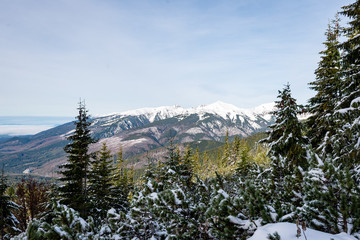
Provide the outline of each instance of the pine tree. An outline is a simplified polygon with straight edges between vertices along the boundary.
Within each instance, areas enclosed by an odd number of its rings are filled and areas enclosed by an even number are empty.
[[[249,229],[255,227],[252,223],[248,221],[247,217],[244,215],[243,210],[245,206],[238,196],[237,196],[232,193],[234,190],[232,184],[220,175],[216,173],[216,177],[211,179],[210,184],[210,197],[208,205],[206,210],[205,215],[209,224],[209,230],[210,235],[217,239],[245,239],[253,232]]]
[[[94,217],[105,218],[107,212],[111,207],[113,200],[114,200],[111,195],[113,191],[113,178],[114,168],[112,164],[112,156],[110,150],[108,150],[105,142],[104,142],[100,151],[97,155],[95,159],[92,163],[92,169],[89,175],[89,198],[91,202],[91,212]]]
[[[58,202],[51,202],[49,208],[51,209],[50,214],[42,217],[38,220],[36,219],[30,223],[25,236],[20,236],[19,240],[20,239],[62,239],[66,240],[85,239],[94,239],[95,225],[91,217],[89,217],[86,222],[85,219],[81,218],[79,212],[78,212],[71,208]]]
[[[354,233],[359,231],[359,220],[360,216],[359,207],[360,200],[359,187],[353,178],[354,172],[347,167],[336,167],[337,163],[332,158],[328,158],[325,162],[313,167],[305,174],[303,187],[304,191],[304,205],[301,210],[302,210],[301,215],[307,221],[309,226],[315,229],[332,233],[338,233],[343,232]]]
[[[65,184],[59,188],[60,194],[61,202],[79,211],[82,216],[87,216],[88,192],[88,180],[90,160],[89,145],[95,142],[90,134],[89,126],[91,125],[84,102],[79,103],[77,120],[75,122],[75,130],[73,134],[67,138],[71,142],[66,145],[64,149],[67,154],[68,162],[60,167],[62,169],[61,173],[63,177],[59,179]]]
[[[131,203],[129,214],[129,220],[127,232],[128,236],[130,235],[130,239],[134,238],[143,239],[149,239],[152,237],[160,237],[156,234],[165,232],[165,226],[161,225],[152,210],[153,205],[154,206],[159,192],[163,191],[163,183],[159,181],[160,176],[154,162],[149,158],[146,168],[145,172],[141,179],[142,184],[139,187],[135,188],[133,199]]]
[[[15,216],[14,217],[13,211],[17,210],[20,207],[18,205],[11,201],[9,196],[5,195],[5,193],[8,187],[4,173],[2,169],[2,173],[0,177],[0,239],[2,240],[6,239],[10,239],[11,235],[12,235],[19,232],[19,229],[16,227],[19,222],[18,221]]]
[[[146,172],[139,192],[135,192],[134,199],[132,203],[131,213],[133,220],[133,225],[137,233],[136,237],[143,239],[147,239],[153,236],[162,239],[197,239],[206,233],[204,222],[204,208],[199,201],[198,189],[193,181],[192,157],[189,149],[183,154],[180,153],[179,149],[172,145],[169,145],[166,160],[163,164],[158,165],[156,169],[152,168]]]
[[[340,32],[339,19],[336,14],[336,18],[329,24],[328,29],[325,34],[327,39],[324,43],[326,49],[320,52],[322,56],[315,73],[317,79],[309,84],[311,89],[316,91],[316,95],[309,100],[309,112],[312,114],[307,121],[308,131],[307,133],[311,141],[313,147],[322,158],[326,158],[326,154],[332,153],[332,144],[330,140],[335,133],[335,122],[333,116],[335,111],[335,107],[337,102],[341,96],[341,81],[339,72],[340,70],[340,51],[338,47],[339,43]]]

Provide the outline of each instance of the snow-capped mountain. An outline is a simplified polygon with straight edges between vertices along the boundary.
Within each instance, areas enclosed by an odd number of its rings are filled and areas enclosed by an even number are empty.
[[[271,113],[274,109],[274,103],[264,104],[252,109],[242,109],[230,104],[220,102],[191,108],[185,108],[178,106],[167,106],[152,108],[145,108],[93,117],[92,121],[91,130],[94,138],[100,140],[91,146],[91,152],[99,149],[103,142],[106,142],[112,152],[116,153],[121,145],[125,157],[155,149],[167,145],[171,139],[175,143],[183,143],[203,140],[222,141],[227,133],[231,136],[239,135],[245,137],[257,132],[265,130],[273,121]],[[66,160],[65,153],[61,150],[67,142],[65,138],[73,132],[74,126],[71,122],[26,138],[16,138],[0,143],[0,162],[4,162],[14,171],[22,171],[30,167],[43,169],[53,168]],[[27,167],[18,167],[20,165]]]
[[[268,122],[271,121],[271,113],[274,108],[274,103],[264,104],[252,109],[242,109],[230,104],[218,101],[212,104],[189,108],[185,108],[178,106],[168,106],[153,108],[145,108],[119,113],[115,113],[103,116],[96,117],[93,121],[93,132],[103,134],[103,137],[108,137],[119,133],[126,130],[138,128],[159,121],[170,119],[177,120],[179,123],[190,117],[197,118],[194,124],[203,130],[208,130],[225,129],[223,133],[216,134],[217,137],[214,136],[214,140],[219,140],[226,132],[227,127],[235,127],[239,133],[233,133],[228,128],[230,136],[238,134],[246,136],[267,126]],[[102,131],[105,127],[108,131]],[[215,117],[218,121],[213,121]],[[214,122],[211,124],[206,124],[209,122]],[[214,125],[214,129],[209,125]]]

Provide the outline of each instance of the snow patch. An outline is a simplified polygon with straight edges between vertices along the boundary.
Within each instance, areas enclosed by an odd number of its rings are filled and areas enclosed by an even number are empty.
[[[198,127],[196,127],[188,129],[185,133],[195,135],[195,134],[199,134],[203,133],[203,130],[202,129]]]
[[[273,224],[268,224],[264,226],[258,228],[252,237],[247,240],[263,240],[267,239],[268,235],[277,232],[281,237],[281,239],[288,240],[300,240],[305,239],[303,233],[302,233],[300,238],[296,238],[297,228],[296,224],[290,223],[277,223]],[[335,235],[314,230],[308,228],[305,232],[307,239],[326,239],[331,240],[329,239],[338,240],[356,240],[356,238],[352,236],[345,233],[342,233]]]
[[[218,193],[223,195],[224,198],[228,198],[229,196],[223,189],[219,189],[218,192]]]

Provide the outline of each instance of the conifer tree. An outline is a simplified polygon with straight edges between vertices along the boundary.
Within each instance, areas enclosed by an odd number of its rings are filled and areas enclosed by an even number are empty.
[[[274,125],[270,126],[270,130],[266,139],[261,141],[269,143],[269,154],[272,160],[282,161],[282,170],[291,173],[293,172],[295,167],[299,166],[306,170],[308,165],[306,151],[306,144],[308,143],[308,139],[303,134],[302,126],[297,117],[299,109],[295,99],[291,95],[290,85],[286,84],[283,91],[279,91],[278,97],[280,100],[276,102],[276,109],[273,113],[276,119]]]
[[[13,212],[19,208],[19,206],[10,200],[10,197],[5,194],[6,191],[8,187],[4,174],[3,169],[0,178],[0,238],[1,240],[10,239],[11,235],[15,234],[16,233],[20,231],[16,227],[19,222],[18,221],[14,215]]]
[[[61,174],[63,175],[60,179],[64,184],[59,188],[61,201],[64,204],[80,212],[81,216],[87,216],[88,192],[88,180],[90,160],[89,145],[95,142],[93,138],[91,137],[89,128],[91,123],[84,103],[80,101],[78,109],[78,115],[75,122],[75,130],[73,134],[67,138],[71,142],[64,147],[68,159],[67,163],[59,167],[62,169]]]
[[[193,159],[191,150],[189,146],[187,146],[184,153],[180,163],[181,166],[182,164],[182,168],[179,172],[182,177],[181,177],[183,184],[187,187],[191,187],[192,182],[194,174],[194,170],[195,166]]]
[[[210,162],[210,160],[207,151],[205,151],[202,155],[201,157],[202,167],[201,175],[205,178],[212,176],[214,168],[214,167]],[[221,171],[223,168],[221,162],[219,167],[218,165],[217,167],[218,171]]]
[[[106,142],[104,142],[100,151],[97,155],[95,159],[92,163],[92,169],[89,175],[89,197],[91,204],[91,211],[94,216],[101,218],[105,218],[107,210],[110,210],[113,200],[111,196],[113,189],[112,176],[113,178],[114,168],[112,162],[112,156],[110,152],[107,148]]]
[[[354,233],[360,230],[360,213],[359,209],[360,197],[358,170],[359,164],[359,122],[360,118],[359,103],[360,95],[359,50],[360,40],[358,39],[360,22],[359,13],[360,2],[356,1],[355,3],[345,6],[340,14],[350,18],[349,25],[343,30],[347,39],[339,45],[338,38],[340,34],[339,19],[335,19],[327,32],[326,50],[322,52],[323,56],[316,74],[322,81],[317,81],[314,89],[318,91],[317,95],[310,100],[315,100],[312,106],[313,115],[309,122],[310,132],[315,147],[321,156],[315,160],[320,164],[311,167],[311,170],[306,173],[304,184],[304,216],[311,227],[334,233],[338,233],[342,231]]]
[[[194,154],[192,154],[192,161],[194,165],[193,172],[194,170],[194,174],[200,175],[201,171],[201,167],[202,167],[200,162],[200,158],[199,147],[197,147]]]
[[[333,168],[337,170],[332,182],[334,191],[334,197],[340,201],[333,201],[333,208],[338,217],[334,218],[341,231],[349,231],[353,233],[360,231],[360,213],[359,209],[360,201],[360,170],[360,109],[360,11],[360,1],[358,0],[353,3],[343,7],[340,14],[346,17],[350,20],[344,29],[345,41],[339,45],[341,50],[343,51],[342,56],[340,75],[342,80],[341,97],[335,107],[334,117],[336,125],[336,133],[331,139],[333,146],[332,158]]]
[[[303,171],[308,169],[307,148],[307,138],[303,136],[302,126],[297,117],[299,108],[294,98],[292,98],[289,84],[287,84],[283,90],[279,92],[278,98],[281,100],[276,101],[276,109],[274,113],[276,119],[274,125],[270,126],[270,130],[267,138],[261,141],[269,143],[269,150],[268,154],[271,160],[270,167],[270,171],[269,194],[273,196],[272,200],[272,205],[276,211],[279,219],[282,221],[293,219],[296,213],[296,208],[301,206],[301,184],[303,177]],[[284,216],[287,218],[282,218]]]
[[[248,212],[247,205],[245,205],[241,195],[235,194],[233,192],[239,193],[236,188],[238,187],[239,183],[234,179],[227,179],[216,173],[216,177],[210,180],[210,191],[209,202],[205,214],[209,223],[209,233],[216,239],[245,239],[251,235],[256,224],[253,222],[249,221],[249,216],[245,216]]]
[[[135,190],[133,200],[131,203],[130,212],[130,218],[131,228],[127,231],[133,234],[130,236],[142,239],[149,239],[152,237],[156,237],[158,232],[164,232],[165,226],[159,223],[151,208],[153,206],[157,196],[158,192],[160,192],[162,188],[162,184],[157,181],[158,177],[154,165],[148,164],[147,168],[144,175],[142,179],[143,184]]]
[[[341,99],[338,103],[337,108],[337,118],[340,126],[338,135],[334,137],[337,148],[337,156],[341,162],[351,168],[354,164],[359,165],[360,163],[360,96],[360,26],[360,14],[359,10],[360,6],[360,1],[358,0],[351,4],[343,7],[343,10],[339,13],[349,18],[348,26],[344,28],[345,35],[347,38],[340,46],[343,51],[341,75],[343,79],[342,87],[342,94]]]
[[[121,147],[119,151],[117,154],[117,159],[115,172],[114,177],[114,187],[112,195],[113,199],[113,203],[112,206],[117,209],[119,209],[123,211],[127,210],[129,206],[129,200],[128,198],[130,193],[133,189],[133,177],[131,171],[126,167],[124,165],[123,154],[122,149]]]
[[[304,205],[301,209],[301,214],[311,228],[332,233],[338,233],[343,232],[354,233],[359,231],[359,219],[360,215],[358,205],[360,201],[359,186],[356,182],[353,176],[354,173],[347,167],[343,169],[336,167],[336,163],[333,158],[329,158],[322,162],[319,158],[313,157],[313,162],[318,162],[318,164],[312,167],[305,175],[303,185],[303,191]]]
[[[316,95],[309,100],[309,111],[311,114],[307,122],[308,130],[308,135],[311,141],[313,147],[316,151],[323,159],[328,154],[332,152],[332,144],[330,140],[335,133],[335,124],[334,117],[335,107],[341,96],[341,86],[342,84],[339,73],[340,69],[340,51],[338,47],[340,34],[339,18],[336,14],[336,18],[330,23],[326,32],[325,50],[321,51],[321,59],[315,72],[316,80],[310,83],[309,82],[310,88],[316,91]]]
[[[247,174],[250,173],[250,168],[252,164],[253,161],[250,155],[250,150],[246,141],[242,139],[237,145],[234,141],[235,146],[238,145],[238,151],[237,155],[239,160],[238,161],[237,167],[236,171],[245,178],[246,178]]]
[[[233,182],[238,183],[233,186],[232,192],[233,190],[236,194],[234,201],[235,208],[241,209],[241,213],[244,219],[248,219],[254,227],[257,227],[255,223],[262,219],[261,223],[264,224],[275,221],[271,217],[270,212],[274,212],[272,208],[269,207],[270,199],[274,197],[269,192],[269,186],[267,185],[270,180],[269,169],[263,167],[269,167],[264,165],[262,166],[257,163],[250,154],[250,150],[246,141],[241,139],[239,150],[239,160]]]
[[[197,236],[204,234],[204,226],[203,222],[199,222],[199,219],[205,220],[199,216],[204,214],[202,211],[205,207],[199,207],[198,202],[194,200],[197,196],[195,184],[191,181],[193,176],[191,156],[189,149],[182,155],[177,148],[171,144],[168,148],[168,154],[164,163],[151,171],[147,171],[143,180],[144,183],[138,193],[135,193],[131,214],[133,218],[133,225],[137,233],[136,237],[143,239],[147,239],[153,236],[161,239],[166,238],[171,239],[176,238],[183,239],[198,238]]]
[[[229,162],[230,160],[231,153],[231,149],[229,141],[229,134],[227,129],[224,142],[223,152],[221,161],[220,166],[220,168],[225,168]]]
[[[20,235],[20,239],[62,239],[66,240],[85,239],[94,239],[95,225],[91,217],[86,220],[80,217],[80,213],[71,208],[58,202],[52,202],[49,204],[50,212],[48,215],[45,215],[38,220],[36,219],[30,223],[26,233],[26,237]]]

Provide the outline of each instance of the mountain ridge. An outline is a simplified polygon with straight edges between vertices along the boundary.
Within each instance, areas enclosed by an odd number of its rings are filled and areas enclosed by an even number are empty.
[[[235,136],[245,137],[257,132],[262,131],[273,121],[271,113],[274,109],[274,103],[264,104],[252,109],[242,109],[230,104],[218,101],[212,104],[199,106],[191,108],[185,108],[178,106],[165,106],[154,108],[144,108],[94,117],[90,128],[92,136],[100,141],[90,146],[90,151],[94,152],[99,150],[103,142],[106,142],[113,155],[122,147],[125,157],[142,153],[168,145],[171,138],[174,144],[205,140],[212,141],[222,141],[227,133],[230,137]],[[73,131],[75,125],[70,122],[25,138],[13,138],[0,143],[0,162],[4,163],[7,170],[14,172],[21,172],[29,168],[33,168],[35,173],[43,175],[56,170],[58,165],[66,162],[66,156],[62,149],[67,143],[66,139]]]

